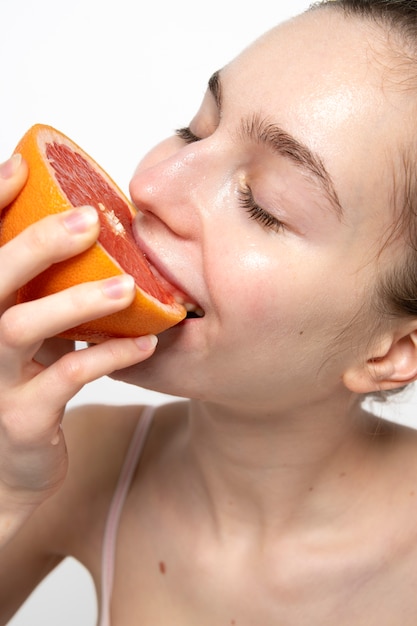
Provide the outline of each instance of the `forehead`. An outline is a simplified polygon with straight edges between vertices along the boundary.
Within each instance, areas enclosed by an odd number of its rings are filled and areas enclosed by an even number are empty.
[[[414,112],[414,98],[393,84],[388,61],[389,47],[385,44],[383,29],[366,21],[345,17],[341,11],[332,9],[318,9],[302,15],[273,29],[248,48],[222,71],[225,118],[227,118],[227,103],[233,102],[233,116],[255,113],[279,124],[318,154],[331,174],[339,193],[342,203],[354,206],[371,199],[385,205],[396,166],[400,167],[401,147],[408,142],[409,128],[405,122]]]
[[[361,106],[366,104],[365,98],[372,98],[372,103],[383,104],[384,76],[388,73],[383,57],[388,56],[383,52],[388,49],[384,44],[383,30],[363,19],[346,17],[339,9],[317,9],[303,14],[272,29],[241,53],[225,70],[226,76],[229,69],[232,78],[239,79],[239,73],[248,83],[248,89],[242,96],[246,98],[250,90],[254,101],[258,95],[259,100],[273,105],[278,103],[276,97],[280,90],[285,93],[291,92],[299,102],[299,111],[307,98],[313,98],[312,104],[327,103],[332,96],[337,96],[347,107],[343,109],[337,108],[343,114],[348,115],[358,98],[362,98]],[[349,96],[345,103],[343,96]]]

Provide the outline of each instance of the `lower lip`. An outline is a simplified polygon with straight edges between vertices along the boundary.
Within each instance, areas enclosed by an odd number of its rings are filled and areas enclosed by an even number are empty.
[[[177,326],[181,326],[187,323],[191,323],[200,321],[200,320],[204,318],[200,317],[191,317],[187,318],[187,317],[182,320],[182,321],[175,325]]]

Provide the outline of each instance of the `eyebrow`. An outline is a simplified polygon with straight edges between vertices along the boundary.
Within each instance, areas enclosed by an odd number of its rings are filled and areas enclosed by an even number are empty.
[[[263,119],[256,114],[249,118],[240,120],[240,136],[256,143],[260,143],[270,148],[273,152],[290,160],[298,166],[306,170],[319,184],[328,198],[339,219],[343,217],[343,209],[331,177],[320,157],[305,144],[276,124]],[[220,77],[220,69],[209,78],[208,87],[220,112],[222,107],[222,93]]]

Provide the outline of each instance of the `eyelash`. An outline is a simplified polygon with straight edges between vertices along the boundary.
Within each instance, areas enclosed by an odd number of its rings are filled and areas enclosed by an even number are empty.
[[[201,138],[196,136],[190,129],[189,127],[183,127],[175,130],[175,134],[185,142],[185,143],[190,144],[201,140]]]
[[[241,206],[249,213],[250,218],[256,221],[267,229],[271,229],[278,232],[284,228],[284,224],[279,220],[260,207],[255,203],[251,189],[247,186],[243,189],[239,189],[238,193]],[[175,131],[176,135],[186,143],[189,144],[200,141],[202,139],[194,134],[189,127],[181,127]]]
[[[246,186],[244,189],[239,189],[238,192],[240,204],[249,214],[250,218],[258,222],[267,229],[271,229],[277,232],[281,231],[284,227],[284,223],[257,205],[254,200],[252,192],[250,188]]]

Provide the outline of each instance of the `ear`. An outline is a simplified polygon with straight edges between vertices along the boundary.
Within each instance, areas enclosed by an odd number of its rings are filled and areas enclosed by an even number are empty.
[[[359,394],[363,394],[403,387],[417,379],[417,322],[413,322],[413,327],[406,334],[402,333],[390,337],[386,337],[374,348],[372,356],[363,364],[353,366],[346,371],[342,377],[345,385],[349,390]]]

